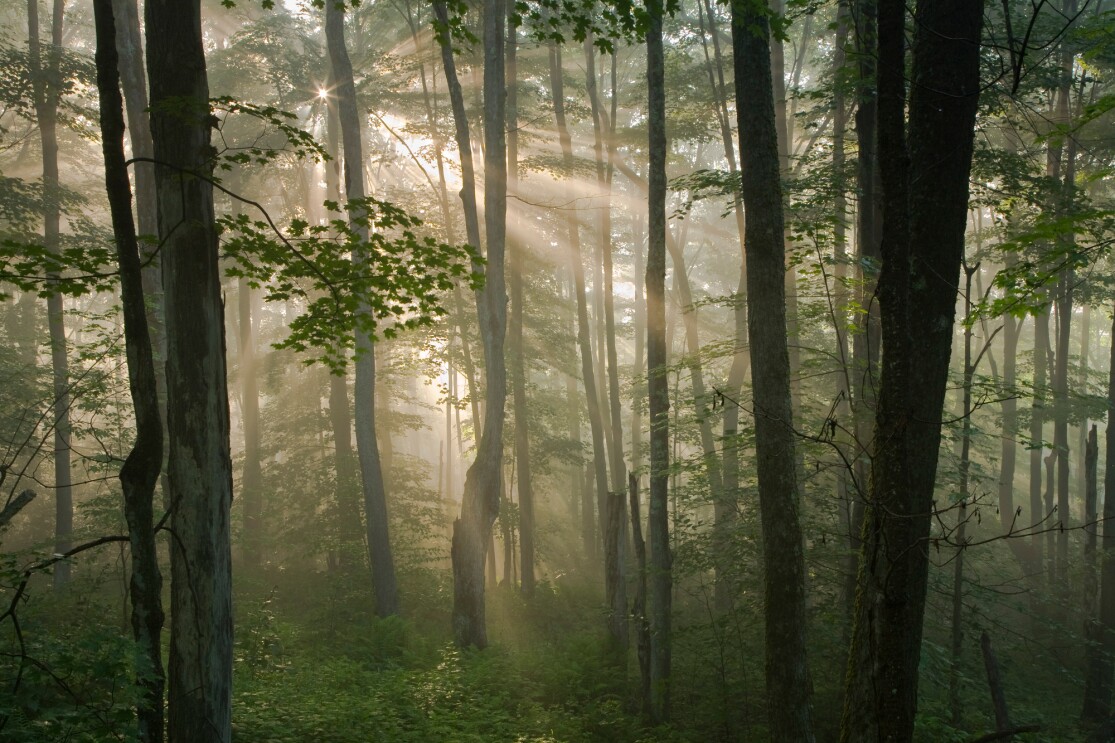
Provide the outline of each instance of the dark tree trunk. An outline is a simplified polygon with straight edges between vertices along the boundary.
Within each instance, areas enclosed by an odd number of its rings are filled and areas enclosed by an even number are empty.
[[[136,441],[120,472],[132,560],[130,586],[132,632],[144,664],[136,679],[142,695],[137,707],[137,736],[140,743],[162,743],[164,735],[164,675],[161,640],[164,617],[161,601],[162,576],[159,569],[154,520],[154,493],[162,466],[163,434],[151,339],[148,331],[140,253],[131,208],[131,194],[124,147],[124,118],[115,45],[116,30],[111,0],[95,0],[94,7],[97,41],[96,65],[105,174],[119,267],[129,381],[136,422]]]
[[[746,211],[748,334],[751,352],[756,361],[752,369],[756,452],[764,562],[766,673],[769,717],[772,737],[778,740],[812,741],[811,682],[806,655],[805,567],[796,475],[786,311],[783,206],[770,60],[769,20],[761,7],[741,4],[733,5],[733,44],[744,207]]]
[[[666,136],[663,30],[664,4],[656,0],[648,4],[647,57],[649,162],[648,175],[648,242],[645,285],[646,297],[648,389],[650,428],[650,491],[648,509],[648,616],[650,631],[649,665],[650,673],[650,719],[656,723],[667,722],[670,714],[670,689],[672,581],[668,503],[670,447],[668,423],[669,403],[665,308],[666,206],[667,185],[666,172],[667,141]]]
[[[905,124],[905,2],[885,0],[879,4],[879,150],[884,198],[883,261],[879,283],[884,351],[876,419],[876,445],[864,534],[841,736],[843,741],[911,741],[917,704],[917,681],[928,574],[928,537],[933,511],[933,494],[960,270],[968,210],[968,187],[979,85],[979,51],[984,3],[962,0],[918,3],[916,11],[908,139]]]
[[[376,601],[376,614],[382,617],[398,613],[397,585],[390,542],[386,490],[375,424],[375,341],[364,328],[356,329],[354,403],[356,441],[364,499],[368,552]],[[336,3],[326,2],[325,29],[333,79],[336,89],[344,162],[345,197],[351,202],[365,198],[360,117],[357,107],[353,74],[344,38],[344,9]],[[367,228],[354,223],[362,212],[349,208],[350,221],[361,240],[368,240]],[[360,250],[353,254],[353,262],[362,263],[373,259]],[[357,311],[365,316],[371,311],[363,303]]]
[[[166,315],[170,501],[172,510],[171,528],[172,618],[169,671],[169,739],[179,743],[228,743],[231,737],[232,621],[231,598],[230,514],[232,487],[223,315],[212,187],[206,179],[211,171],[209,97],[202,39],[200,1],[149,0],[145,6],[153,136]]]
[[[483,6],[485,175],[486,281],[476,300],[487,378],[485,388],[487,409],[475,459],[466,476],[461,515],[454,523],[451,555],[454,578],[453,630],[457,645],[484,648],[487,644],[484,599],[484,556],[492,534],[492,525],[499,512],[504,408],[506,400],[506,375],[504,352],[507,318],[504,267],[507,170],[505,136],[504,4],[498,0]],[[460,133],[464,111],[454,105],[454,116]]]
[[[1107,425],[1105,451],[1103,534],[1101,545],[1101,563],[1098,641],[1100,645],[1093,650],[1090,658],[1084,708],[1084,719],[1099,720],[1110,718],[1112,714],[1113,669],[1115,669],[1115,343],[1111,345],[1107,405]],[[1111,337],[1115,337],[1115,321],[1113,321]]]
[[[1047,552],[1043,555],[1043,544],[1045,537],[1040,526],[1043,520],[1052,516],[1043,504],[1043,491],[1042,456],[1044,447],[1043,438],[1043,427],[1045,416],[1045,400],[1047,393],[1047,375],[1049,352],[1049,309],[1047,305],[1035,318],[1033,358],[1034,371],[1033,382],[1033,394],[1030,425],[1030,526],[1033,530],[1032,543],[1034,564],[1040,568],[1053,556]],[[1041,577],[1035,573],[1035,578]]]
[[[643,537],[640,511],[638,478],[633,473],[629,476],[628,493],[634,552],[636,560],[636,571],[635,592],[632,609],[632,619],[635,626],[637,656],[640,670],[640,702],[643,714],[649,714],[651,702],[650,647],[650,627],[646,613],[647,593],[647,564],[646,547]]]

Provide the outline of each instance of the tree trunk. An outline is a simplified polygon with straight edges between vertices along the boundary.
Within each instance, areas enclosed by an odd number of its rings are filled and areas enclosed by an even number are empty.
[[[504,408],[506,399],[506,373],[504,357],[506,326],[506,301],[504,266],[507,171],[505,137],[504,4],[498,0],[483,6],[485,166],[486,281],[476,300],[487,376],[485,388],[487,409],[474,463],[467,472],[461,515],[454,523],[451,555],[454,578],[453,630],[457,645],[484,648],[487,644],[484,604],[484,555],[499,511]],[[454,106],[454,117],[463,116]]]
[[[241,388],[241,407],[244,442],[244,465],[241,484],[241,497],[244,511],[243,540],[243,552],[245,567],[258,568],[260,564],[263,539],[262,515],[263,511],[263,490],[260,445],[260,413],[257,371],[255,329],[253,323],[253,293],[248,281],[242,278],[238,283],[239,339],[239,369]]]
[[[1099,584],[1096,560],[1097,534],[1097,484],[1098,438],[1097,427],[1092,424],[1085,448],[1085,496],[1084,595],[1084,626],[1086,674],[1085,681],[1083,719],[1087,721],[1099,721],[1103,718],[1094,715],[1100,705],[1095,704],[1093,689],[1103,686],[1093,675],[1097,665],[1093,660],[1102,654],[1100,625],[1097,610]]]
[[[605,545],[605,592],[608,609],[607,626],[614,646],[627,648],[626,602],[621,577],[619,552],[623,547],[623,542],[615,538],[616,529],[622,530],[622,526],[613,524],[610,520],[607,459],[603,418],[596,381],[596,372],[592,350],[586,291],[586,283],[580,236],[580,225],[575,213],[571,210],[566,213],[571,269],[574,281],[577,313],[577,336],[581,360],[581,369],[589,415],[598,510],[600,517],[601,534]],[[574,164],[571,139],[565,116],[562,57],[560,45],[550,44],[550,81],[556,127],[565,167],[571,172]],[[610,542],[613,552],[606,551]]]
[[[1053,555],[1047,552],[1043,558],[1043,544],[1045,537],[1041,530],[1042,521],[1052,516],[1043,503],[1043,491],[1042,456],[1044,448],[1043,427],[1045,416],[1045,398],[1047,394],[1047,373],[1049,352],[1049,309],[1047,305],[1035,317],[1033,360],[1034,371],[1032,404],[1030,426],[1030,526],[1033,531],[1032,542],[1035,564],[1042,567]]]
[[[905,125],[905,2],[885,0],[879,4],[879,148],[884,198],[883,267],[879,282],[884,352],[876,419],[876,452],[872,463],[871,492],[867,508],[841,737],[843,741],[911,741],[917,704],[917,682],[928,575],[928,539],[933,512],[933,494],[955,314],[955,307],[968,211],[968,187],[979,85],[979,51],[984,3],[964,0],[918,3],[916,10],[908,140]]]
[[[170,502],[172,506],[172,623],[170,649],[168,738],[176,743],[229,743],[231,736],[232,630],[230,532],[229,518],[232,492],[223,314],[212,186],[193,172],[207,178],[211,170],[209,97],[202,40],[200,1],[148,0],[145,7],[153,137],[166,316]]]
[[[355,342],[355,361],[354,408],[357,450],[364,498],[368,553],[375,596],[376,614],[381,617],[398,613],[397,585],[390,542],[386,492],[375,423],[375,345],[370,333],[358,324]],[[352,69],[344,39],[344,9],[336,3],[328,2],[326,6],[325,25],[332,75],[336,88],[344,162],[345,197],[350,203],[349,212],[350,224],[363,242],[368,240],[367,227],[356,224],[363,210],[351,207],[351,203],[365,198],[360,117],[357,107]],[[354,263],[368,262],[373,258],[358,249],[352,256]],[[356,312],[366,317],[371,310],[362,302]]]
[[[519,502],[520,555],[521,591],[527,598],[533,595],[535,586],[534,563],[534,505],[529,440],[529,416],[527,406],[526,387],[527,375],[523,352],[523,279],[525,247],[516,237],[514,228],[507,242],[511,315],[508,331],[509,335],[515,428],[515,457]],[[508,193],[514,195],[518,193],[518,157],[517,34],[515,26],[509,23],[507,30],[506,53],[507,77],[507,157]],[[513,210],[510,217],[517,221],[517,213]]]
[[[648,240],[645,287],[646,295],[648,389],[650,428],[650,490],[648,512],[648,616],[650,632],[649,664],[650,674],[650,721],[657,723],[667,722],[670,712],[671,623],[672,581],[668,504],[669,466],[670,461],[668,420],[669,402],[665,307],[666,211],[667,182],[666,175],[666,128],[663,37],[662,28],[664,5],[658,0],[648,3],[647,33],[648,135],[649,162],[648,177]]]
[[[28,64],[31,77],[33,102],[39,130],[42,152],[44,247],[51,253],[60,253],[59,150],[57,136],[57,122],[61,85],[59,64],[62,51],[64,0],[54,0],[48,58],[44,63],[39,36],[38,0],[27,0],[29,40]],[[71,399],[63,296],[53,291],[47,298],[47,305],[53,379],[55,510],[54,554],[64,554],[70,549],[73,524],[73,510],[71,476],[71,432],[69,411]],[[70,581],[71,567],[69,561],[60,561],[53,568],[53,581],[56,591]],[[49,278],[52,285],[58,277],[52,274]]]
[[[1085,695],[1084,718],[1088,720],[1103,720],[1112,716],[1112,705],[1113,670],[1115,666],[1115,341],[1111,344],[1107,402],[1107,423],[1105,455],[1103,522],[1103,535],[1101,546],[1099,625],[1097,632],[1099,644],[1091,653]],[[1115,339],[1115,320],[1113,320],[1111,337]]]
[[[627,475],[623,454],[623,436],[614,304],[613,249],[611,235],[611,217],[612,161],[615,156],[615,115],[607,116],[600,102],[597,87],[594,50],[590,39],[585,39],[586,85],[593,114],[595,159],[598,185],[605,195],[605,203],[600,214],[600,246],[602,257],[604,332],[606,349],[609,414],[607,437],[612,486],[606,497],[605,566],[605,580],[610,632],[620,650],[617,657],[625,663],[628,644],[626,574],[627,517],[625,496]],[[611,54],[612,102],[616,106],[616,56]],[[605,148],[609,163],[606,167],[602,153]]]
[[[651,635],[646,611],[647,595],[647,565],[646,546],[643,538],[640,511],[638,478],[632,473],[629,477],[628,493],[634,552],[636,560],[636,571],[635,592],[632,609],[632,619],[635,626],[637,655],[640,669],[640,702],[643,714],[649,714],[652,701],[651,690],[650,657]]]
[[[756,456],[764,561],[766,678],[771,735],[776,740],[812,741],[811,682],[806,655],[805,570],[796,473],[786,312],[783,207],[771,66],[769,20],[761,7],[733,5],[733,43],[744,206],[746,210],[748,333],[750,349],[757,362],[752,369]]]
[[[131,208],[131,193],[125,157],[123,104],[120,91],[112,0],[95,0],[94,7],[97,42],[96,65],[105,174],[119,267],[129,381],[136,422],[136,441],[120,472],[132,561],[129,587],[133,636],[138,647],[137,685],[141,691],[141,700],[137,704],[137,737],[140,743],[162,743],[164,736],[164,698],[165,678],[162,660],[161,634],[164,618],[161,600],[162,578],[158,562],[154,517],[154,494],[163,462],[163,435],[151,338],[148,331],[140,253]]]

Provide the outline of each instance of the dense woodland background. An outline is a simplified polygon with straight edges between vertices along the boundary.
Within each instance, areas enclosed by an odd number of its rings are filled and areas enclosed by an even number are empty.
[[[1105,741],[1114,739],[1115,529],[1115,343],[1112,248],[1115,243],[1115,8],[1103,0],[838,0],[418,2],[319,3],[29,0],[0,8],[0,741],[322,741]]]

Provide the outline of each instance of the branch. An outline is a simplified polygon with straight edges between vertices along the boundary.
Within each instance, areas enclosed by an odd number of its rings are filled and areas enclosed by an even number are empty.
[[[9,501],[0,513],[0,530],[4,527],[27,505],[37,496],[32,490],[28,489],[23,491]]]

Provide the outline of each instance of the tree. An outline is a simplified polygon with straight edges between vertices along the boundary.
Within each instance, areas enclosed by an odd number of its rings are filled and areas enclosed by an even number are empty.
[[[64,0],[54,0],[48,61],[44,64],[39,35],[38,0],[27,0],[29,59],[35,113],[38,121],[42,152],[44,199],[43,203],[44,247],[55,255],[60,252],[60,224],[61,218],[57,128],[61,86],[59,59],[63,49]],[[63,297],[61,293],[54,291],[47,298],[54,394],[55,554],[64,554],[70,549],[73,524],[73,508],[71,476],[71,430],[70,417],[71,395]],[[54,585],[56,590],[70,581],[70,563],[63,561],[54,568]]]
[[[376,600],[376,612],[380,617],[398,613],[397,585],[388,529],[388,515],[386,494],[375,425],[375,351],[373,339],[365,326],[357,324],[354,397],[357,447],[364,497],[368,552]],[[351,204],[365,198],[360,118],[357,108],[352,69],[344,39],[344,9],[339,3],[327,0],[325,7],[327,42],[338,105],[344,161],[345,194]],[[368,229],[350,207],[349,217],[357,236],[365,243],[368,238]],[[374,259],[359,249],[353,255],[354,264],[362,264]],[[357,310],[358,314],[370,315],[370,309],[365,302]]]
[[[124,148],[124,115],[119,80],[114,11],[111,0],[96,0],[94,6],[97,34],[97,76],[106,185],[109,198],[120,275],[130,390],[136,418],[136,441],[120,472],[132,562],[129,590],[132,604],[131,615],[132,632],[139,650],[137,680],[143,699],[137,706],[138,738],[141,743],[162,743],[164,736],[164,676],[161,635],[164,619],[161,596],[162,578],[158,558],[154,517],[154,494],[163,461],[163,434],[153,350],[148,326],[140,252],[131,209],[131,194]]]
[[[475,460],[467,472],[460,517],[454,521],[451,553],[454,579],[453,630],[458,645],[484,648],[487,644],[484,603],[484,557],[492,536],[492,526],[499,512],[503,445],[502,439],[506,393],[506,374],[504,351],[507,319],[504,268],[507,164],[504,127],[505,115],[504,27],[505,15],[502,1],[484,4],[482,11],[484,58],[484,131],[486,262],[484,287],[477,293],[477,308],[487,374],[485,389],[486,409]],[[454,115],[459,129],[462,125],[457,107],[455,102]]]
[[[668,504],[669,471],[668,390],[665,303],[666,215],[666,125],[664,52],[662,27],[665,5],[659,0],[651,0],[647,5],[647,27],[645,35],[647,58],[649,168],[648,173],[648,239],[645,286],[646,298],[648,396],[650,427],[650,484],[647,545],[649,652],[650,720],[664,723],[670,715],[670,694],[672,583]]]
[[[911,741],[917,703],[918,673],[928,573],[929,530],[934,509],[933,494],[959,278],[968,210],[968,190],[979,89],[979,58],[984,3],[967,1],[919,2],[914,12],[914,40],[908,129],[906,124],[905,57],[905,3],[885,0],[878,4],[878,140],[883,192],[882,267],[879,284],[883,337],[883,358],[876,417],[871,485],[865,518],[841,735],[842,741]]]
[[[209,96],[201,29],[200,1],[149,0],[145,8],[147,57],[166,318],[169,455],[169,500],[171,511],[171,629],[168,694],[168,736],[177,743],[229,743],[231,735],[232,634],[230,520],[232,490],[221,277],[211,181]]]
[[[772,735],[777,740],[812,741],[811,682],[806,655],[805,569],[797,487],[786,316],[784,227],[778,144],[770,63],[770,30],[767,3],[738,2],[733,5],[733,44],[742,180],[742,195],[746,216],[748,335],[754,364],[752,368],[757,467],[764,556],[765,635],[768,706]]]

